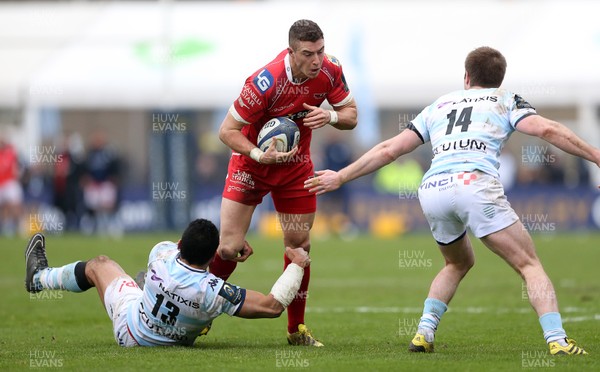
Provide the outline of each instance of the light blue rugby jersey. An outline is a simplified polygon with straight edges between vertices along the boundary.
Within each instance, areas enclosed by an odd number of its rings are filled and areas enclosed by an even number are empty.
[[[148,269],[141,302],[129,306],[127,321],[131,334],[138,343],[143,346],[170,345],[192,345],[203,329],[211,323],[213,319],[224,313],[235,315],[241,308],[245,299],[246,290],[227,283],[206,271],[193,268],[180,261],[176,242],[165,241],[155,245],[149,256]]]
[[[424,143],[430,141],[432,145],[433,157],[430,169],[424,175],[423,180],[433,175],[442,173],[468,172],[478,170],[499,178],[498,169],[500,165],[498,159],[504,145],[514,130],[519,121],[527,116],[536,114],[536,110],[519,96],[500,88],[486,88],[455,91],[439,98],[431,105],[427,107],[411,122],[412,126],[420,135]]]

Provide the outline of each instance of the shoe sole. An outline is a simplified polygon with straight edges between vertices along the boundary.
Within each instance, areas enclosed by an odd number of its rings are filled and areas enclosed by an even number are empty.
[[[32,290],[33,284],[32,286],[33,276],[32,274],[30,279],[29,274],[28,270],[29,270],[28,264],[30,255],[34,252],[38,245],[38,243],[42,244],[43,248],[45,244],[45,240],[43,234],[37,233],[32,236],[27,245],[25,253],[26,263],[26,271],[25,286],[27,291],[31,293],[40,292],[36,290]]]
[[[408,350],[411,352],[417,352],[426,353],[430,353],[434,351],[433,348],[433,346],[431,350],[427,350],[424,346],[418,346],[411,343],[409,346]]]

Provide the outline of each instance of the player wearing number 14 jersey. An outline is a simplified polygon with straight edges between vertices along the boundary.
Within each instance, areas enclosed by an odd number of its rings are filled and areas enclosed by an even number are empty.
[[[114,261],[105,256],[100,256],[85,262],[79,261],[59,267],[49,267],[46,255],[44,235],[36,234],[31,238],[25,252],[26,262],[26,273],[25,284],[28,292],[35,293],[45,290],[65,290],[73,292],[82,292],[95,286],[113,324],[114,337],[121,347],[146,346],[192,345],[198,336],[206,334],[215,318],[224,313],[244,318],[266,318],[279,316],[294,298],[302,280],[304,268],[309,264],[308,254],[302,249],[286,248],[286,254],[292,262],[277,281],[268,295],[238,287],[212,275],[206,269],[215,255],[219,240],[218,230],[210,221],[199,219],[190,223],[178,243],[163,241],[154,247],[149,256],[148,269],[142,290],[134,280]]]
[[[507,200],[498,178],[498,158],[505,143],[514,130],[543,139],[564,151],[600,165],[600,150],[591,146],[562,124],[543,118],[521,97],[500,88],[506,69],[506,60],[500,52],[488,47],[480,47],[470,52],[465,61],[464,89],[442,96],[420,113],[399,135],[376,146],[352,164],[338,172],[318,171],[317,176],[304,184],[310,191],[319,194],[336,189],[345,182],[374,171],[427,142],[431,142],[433,155],[432,163],[419,188],[419,200],[434,237],[445,260],[445,265],[432,282],[416,334],[409,346],[409,350],[415,352],[432,352],[437,327],[460,282],[474,264],[474,255],[467,228],[491,250],[505,260],[525,280],[529,300],[538,317],[551,354],[587,354],[568,337],[563,327],[553,286],[536,254],[533,241]]]

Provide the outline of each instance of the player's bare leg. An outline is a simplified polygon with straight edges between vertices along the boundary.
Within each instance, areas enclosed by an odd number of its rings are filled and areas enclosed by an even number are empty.
[[[252,252],[244,252],[245,246],[245,237],[249,228],[252,216],[256,206],[246,205],[238,202],[223,198],[221,208],[220,244],[217,250],[217,254],[214,259],[209,268],[210,272],[226,281],[236,267],[238,262],[233,259],[244,261]]]
[[[130,283],[135,282],[132,278],[128,276],[118,263],[105,256],[99,256],[88,261],[87,262],[85,268],[85,275],[90,285],[96,287],[102,304],[104,305],[104,296],[107,288],[115,279],[120,278],[127,277]]]
[[[418,328],[417,333],[409,345],[409,350],[415,352],[433,352],[434,349],[433,344],[436,330],[442,316],[446,310],[448,304],[453,297],[457,289],[460,282],[474,264],[475,258],[469,237],[465,234],[462,238],[448,245],[439,245],[439,248],[445,260],[445,265],[433,280],[424,307],[423,313]]]
[[[313,337],[310,331],[305,324],[304,318],[310,278],[310,266],[304,269],[304,275],[300,287],[296,296],[287,309],[288,317],[288,343],[294,345],[315,346],[319,347],[324,345]],[[315,216],[315,213],[303,214],[296,214],[278,213],[278,217],[284,236],[284,247],[298,248],[300,247],[310,253],[310,231],[313,225]],[[288,257],[284,253],[284,270],[291,262]]]
[[[502,258],[522,277],[526,284],[529,300],[537,314],[544,332],[544,336],[552,354],[587,354],[584,350],[576,346],[573,340],[567,338],[566,333],[562,327],[562,322],[554,289],[551,281],[545,272],[541,263],[536,253],[534,244],[529,234],[519,220],[511,226],[482,238],[482,242],[492,251]]]

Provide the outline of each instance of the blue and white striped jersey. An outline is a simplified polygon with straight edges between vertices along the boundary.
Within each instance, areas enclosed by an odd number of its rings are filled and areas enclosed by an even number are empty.
[[[227,283],[206,271],[193,268],[180,261],[177,244],[169,241],[156,244],[149,255],[148,268],[141,302],[130,306],[127,316],[127,323],[134,339],[142,346],[167,345],[192,345],[203,329],[211,324],[212,320],[224,313],[235,315],[241,308],[244,302],[246,290]]]
[[[423,180],[433,175],[442,173],[468,172],[478,170],[499,178],[499,157],[504,145],[520,120],[530,115],[536,114],[536,110],[519,96],[500,88],[486,88],[455,91],[439,98],[431,105],[425,108],[411,123],[411,129],[416,130],[421,137],[424,143],[430,141],[432,145],[433,157],[430,169],[424,175]]]

